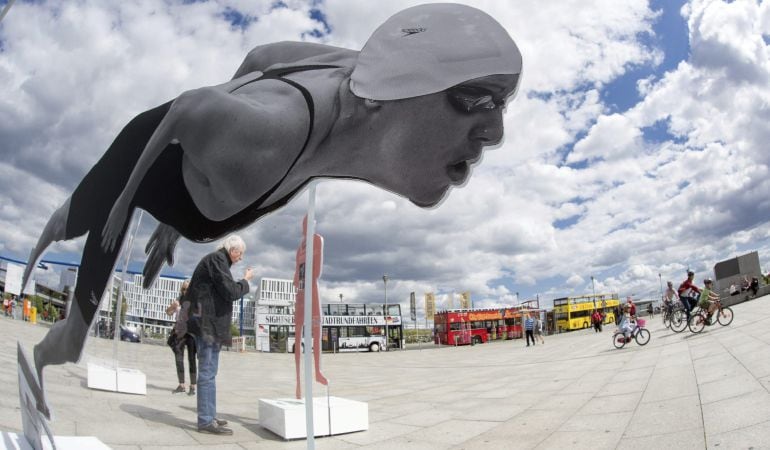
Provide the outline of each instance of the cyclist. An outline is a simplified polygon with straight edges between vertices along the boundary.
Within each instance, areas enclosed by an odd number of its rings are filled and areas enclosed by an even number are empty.
[[[713,313],[717,308],[717,302],[719,299],[719,295],[713,291],[713,282],[709,277],[704,280],[704,287],[700,294],[700,299],[698,305],[701,309],[707,311],[707,325],[711,325],[711,320]]]
[[[673,287],[672,281],[667,281],[667,288],[663,296],[663,304],[664,314],[672,314],[674,306],[679,299],[677,292]]]
[[[634,325],[632,324],[632,320],[629,303],[622,306],[622,311],[619,324],[619,331],[623,333],[627,343],[630,339],[630,336],[634,329]]]
[[[693,282],[694,276],[694,272],[688,269],[687,274],[687,279],[679,286],[678,291],[679,297],[685,311],[687,321],[689,322],[691,310],[695,307],[695,294],[700,294],[700,290]]]

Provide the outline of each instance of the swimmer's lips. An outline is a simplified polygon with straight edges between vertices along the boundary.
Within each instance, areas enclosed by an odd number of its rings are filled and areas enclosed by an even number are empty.
[[[458,185],[463,183],[469,174],[471,165],[478,161],[481,155],[481,151],[477,151],[479,152],[468,158],[464,158],[457,162],[447,166],[447,174],[452,183]]]

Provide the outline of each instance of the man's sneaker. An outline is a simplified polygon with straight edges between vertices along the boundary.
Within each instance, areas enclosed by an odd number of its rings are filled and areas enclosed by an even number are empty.
[[[196,390],[195,387],[190,387],[188,394],[190,396],[192,396],[196,394]]]
[[[218,426],[216,422],[212,420],[212,422],[204,426],[199,426],[197,430],[201,433],[220,435],[232,435],[233,431],[230,429],[223,426]]]
[[[228,423],[228,421],[223,419],[215,418],[214,421],[219,427],[226,426]]]
[[[172,391],[172,394],[180,393],[184,393],[185,392],[185,388],[181,385],[176,388],[176,389]]]

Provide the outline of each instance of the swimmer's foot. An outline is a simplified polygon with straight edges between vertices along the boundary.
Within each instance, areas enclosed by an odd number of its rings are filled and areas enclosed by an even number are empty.
[[[36,408],[46,419],[50,420],[51,417],[50,410],[46,404],[44,390],[42,384],[42,367],[37,360],[37,352],[35,352],[35,369],[31,366],[26,355],[19,342],[17,352],[17,356],[20,374],[23,376],[29,389],[35,400]]]

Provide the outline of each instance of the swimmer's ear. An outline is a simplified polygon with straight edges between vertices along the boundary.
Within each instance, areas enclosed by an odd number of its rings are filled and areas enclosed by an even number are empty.
[[[369,99],[364,99],[364,104],[367,110],[375,110],[379,109],[382,105],[381,101]]]

